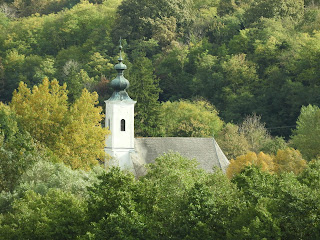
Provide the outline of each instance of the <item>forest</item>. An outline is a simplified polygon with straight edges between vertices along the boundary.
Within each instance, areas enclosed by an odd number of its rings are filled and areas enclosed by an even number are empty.
[[[320,239],[320,233],[320,0],[0,0],[0,239],[244,239]],[[135,109],[135,136],[140,137],[214,137],[230,161],[226,174],[217,169],[211,174],[198,169],[196,160],[187,159],[176,153],[169,153],[157,158],[155,164],[148,166],[148,173],[139,179],[117,168],[104,169],[104,139],[110,132],[104,126],[104,103],[113,92],[109,84],[116,74],[114,67],[119,56],[119,38],[122,42],[124,62],[128,67],[124,74],[130,82],[129,96],[137,102]]]

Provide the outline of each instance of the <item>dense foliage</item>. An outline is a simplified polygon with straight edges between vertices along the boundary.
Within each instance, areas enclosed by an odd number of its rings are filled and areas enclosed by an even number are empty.
[[[96,93],[89,93],[85,88],[82,92],[81,96],[75,100],[73,104],[69,104],[67,94],[66,85],[60,86],[56,80],[50,82],[45,78],[40,86],[34,86],[31,91],[22,81],[14,95],[10,105],[6,105],[0,102],[0,191],[6,191],[15,189],[20,178],[36,164],[41,161],[62,162],[66,165],[74,169],[84,169],[88,170],[100,162],[104,162],[105,157],[104,148],[105,137],[110,132],[106,129],[101,127],[101,121],[103,116],[101,108],[96,106],[98,97]],[[35,174],[36,168],[31,173]]]
[[[319,107],[310,105],[309,106],[301,108],[301,113],[297,121],[297,128],[293,133],[292,140],[293,144],[301,151],[308,160],[314,159],[320,155],[320,151],[319,147],[320,139],[319,131],[320,111]]]
[[[67,176],[71,176],[69,169],[42,163],[40,166],[42,170],[58,169],[62,179],[55,178],[54,183],[40,183],[49,187],[45,192],[31,186],[30,176],[22,179],[20,186],[28,186],[25,191],[12,195],[5,208],[3,203],[7,195],[1,193],[0,239],[164,239],[319,239],[320,209],[319,161],[312,162],[298,175],[286,172],[279,174],[271,174],[254,165],[247,167],[230,181],[221,171],[207,173],[197,168],[197,162],[182,157],[174,152],[157,158],[155,164],[151,165],[147,175],[137,180],[130,174],[114,168],[106,172],[100,172],[97,178],[97,172],[88,172],[87,175],[91,175],[91,183],[87,185],[87,189],[65,187],[63,183]],[[81,182],[77,181],[74,185],[80,186]],[[45,174],[38,172],[37,176]]]
[[[41,159],[47,158],[45,152],[41,150],[41,148],[32,138],[29,133],[25,131],[20,128],[17,120],[17,116],[14,111],[11,110],[10,107],[0,103],[0,191],[7,190],[12,190],[15,186],[20,176],[35,162]]]
[[[30,87],[41,82],[44,77],[57,78],[60,83],[67,83],[71,102],[80,95],[83,87],[99,92],[101,102],[111,94],[108,84],[114,75],[112,68],[117,54],[115,46],[120,36],[124,39],[123,44],[126,53],[125,62],[129,66],[128,79],[132,76],[132,96],[139,101],[146,101],[149,111],[142,106],[137,105],[137,134],[141,136],[155,136],[164,135],[158,127],[162,122],[156,101],[175,101],[181,99],[193,99],[200,96],[214,105],[225,122],[241,123],[245,116],[254,113],[260,116],[273,135],[278,135],[288,138],[295,125],[301,106],[311,104],[320,105],[317,95],[319,88],[319,31],[320,13],[318,1],[301,0],[297,1],[289,0],[249,0],[245,1],[215,0],[200,1],[196,0],[164,0],[152,1],[130,0],[117,1],[111,0],[94,0],[88,1],[70,0],[22,1],[18,0],[10,1],[2,0],[0,4],[1,8],[0,19],[0,101],[10,101],[14,90],[20,81],[27,83]]]
[[[226,173],[229,178],[231,178],[238,174],[247,166],[256,165],[254,166],[259,166],[262,171],[267,171],[271,173],[281,174],[287,172],[291,172],[297,174],[303,171],[306,167],[306,161],[302,157],[301,153],[297,150],[291,148],[287,148],[283,150],[279,149],[276,155],[271,155],[261,152],[257,154],[254,152],[248,152],[247,154],[239,156],[235,159],[231,159],[230,164],[227,169]]]
[[[218,116],[217,112],[212,105],[202,100],[194,101],[195,102],[185,101],[182,100],[178,102],[173,102],[167,101],[162,104],[161,109],[163,116],[164,124],[163,129],[163,133],[165,136],[176,137],[209,137],[213,136],[220,131],[223,125],[222,120]]]
[[[102,108],[96,106],[98,98],[96,93],[89,93],[85,88],[82,92],[80,97],[70,106],[68,100],[66,85],[60,86],[56,80],[50,82],[45,78],[40,86],[34,86],[31,91],[25,84],[21,82],[18,89],[14,92],[11,104],[10,105],[18,116],[21,123],[22,128],[30,133],[32,137],[47,147],[62,161],[73,168],[90,168],[91,165],[97,164],[97,160],[104,161],[105,156],[104,149],[104,141],[105,137],[108,133],[107,129],[101,127],[102,115]]]
[[[252,239],[320,239],[320,168],[319,151],[320,101],[319,94],[320,58],[320,0],[121,0],[0,0],[0,239]],[[145,176],[137,179],[129,173],[113,168],[106,171],[96,164],[104,160],[104,138],[108,132],[100,126],[103,117],[101,105],[113,92],[109,85],[115,74],[113,67],[118,56],[117,48],[119,37],[123,38],[125,73],[130,82],[129,94],[136,102],[135,123],[137,136],[215,137],[231,162],[226,174],[216,169],[211,173],[198,169],[196,161],[187,159],[174,152],[158,157]]]

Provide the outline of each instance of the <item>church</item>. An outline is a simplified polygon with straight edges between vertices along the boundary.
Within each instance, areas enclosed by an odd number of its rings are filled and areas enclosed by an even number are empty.
[[[134,107],[136,102],[130,98],[126,91],[129,86],[129,81],[125,78],[123,72],[128,68],[123,62],[121,54],[122,47],[120,43],[119,49],[120,54],[118,61],[119,63],[114,66],[118,73],[117,76],[110,84],[114,91],[111,97],[105,101],[106,105],[106,117],[105,122],[106,126],[112,133],[106,137],[105,153],[112,158],[105,162],[106,167],[117,166],[124,170],[130,171],[137,177],[143,176],[146,172],[145,164],[153,163],[156,158],[165,153],[176,152],[189,159],[196,159],[199,163],[199,167],[209,172],[213,171],[215,167],[222,169],[225,172],[229,164],[228,160],[213,137],[209,138],[183,137],[160,137],[134,138]]]

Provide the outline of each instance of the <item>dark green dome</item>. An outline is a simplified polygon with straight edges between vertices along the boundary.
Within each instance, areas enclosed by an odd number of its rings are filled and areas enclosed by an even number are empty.
[[[121,38],[120,40],[120,44],[119,48],[120,52],[120,55],[118,59],[119,63],[117,64],[116,64],[114,68],[117,70],[118,74],[116,78],[111,81],[110,85],[114,90],[113,94],[112,95],[109,100],[114,100],[114,101],[118,100],[122,101],[123,100],[132,100],[128,95],[126,91],[127,88],[129,88],[129,81],[124,77],[123,72],[123,71],[127,69],[127,66],[122,62],[123,60],[121,54],[122,47],[121,44]]]
[[[116,91],[122,91],[128,88],[129,86],[129,82],[123,75],[123,71],[127,69],[127,66],[123,63],[122,62],[123,60],[121,54],[122,47],[121,44],[121,39],[120,42],[119,51],[120,49],[120,55],[118,61],[120,62],[113,67],[117,70],[118,74],[116,78],[111,81],[111,87]]]

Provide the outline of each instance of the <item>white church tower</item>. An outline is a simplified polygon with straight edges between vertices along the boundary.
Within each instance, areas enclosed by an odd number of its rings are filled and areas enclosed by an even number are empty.
[[[123,60],[121,55],[122,45],[121,47],[121,39],[119,49],[120,50],[119,63],[114,66],[118,73],[117,77],[111,82],[111,87],[115,90],[109,99],[105,101],[106,105],[106,126],[111,132],[111,134],[107,136],[105,152],[112,157],[106,163],[106,167],[111,166],[118,166],[122,169],[134,172],[134,167],[131,159],[131,155],[134,151],[134,106],[136,102],[129,97],[126,90],[129,86],[129,81],[124,77],[123,72],[128,67],[122,63]]]

